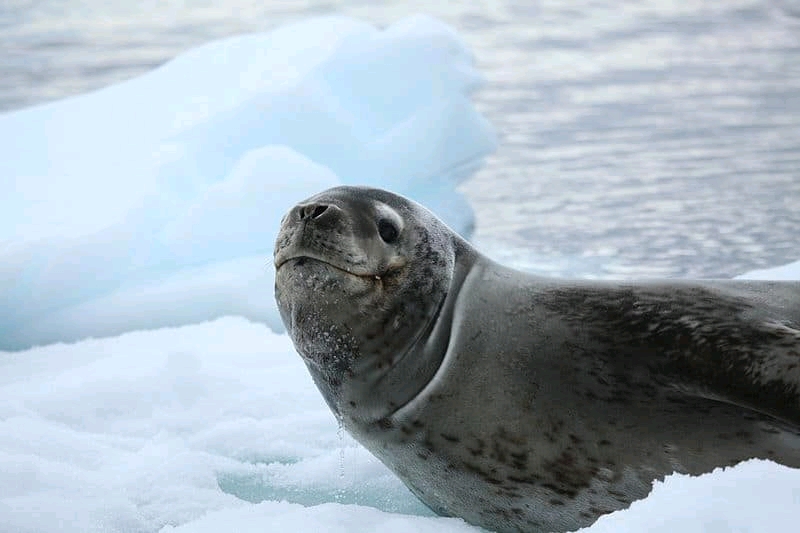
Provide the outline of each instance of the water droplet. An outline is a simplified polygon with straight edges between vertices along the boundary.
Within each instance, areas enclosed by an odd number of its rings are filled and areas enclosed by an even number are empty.
[[[345,495],[345,457],[344,434],[344,424],[341,416],[337,416],[337,437],[339,441],[339,481],[335,490],[334,498],[336,502],[343,503]]]

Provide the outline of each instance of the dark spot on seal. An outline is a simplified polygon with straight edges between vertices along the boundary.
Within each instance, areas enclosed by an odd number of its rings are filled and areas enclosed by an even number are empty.
[[[537,485],[541,479],[541,477],[533,473],[529,473],[526,477],[523,477],[511,475],[507,476],[507,480],[518,484]]]
[[[441,437],[447,441],[453,443],[455,443],[460,442],[460,438],[459,438],[455,436],[443,433],[440,433]]]
[[[394,427],[394,423],[389,419],[387,418],[382,418],[377,421],[378,425],[381,429],[386,430],[390,429]]]
[[[620,503],[624,504],[628,504],[632,501],[628,496],[621,492],[613,489],[607,489],[607,493]]]
[[[502,496],[513,499],[517,499],[522,498],[522,496],[516,487],[498,487],[495,491],[496,494]]]
[[[577,495],[577,491],[570,488],[560,487],[552,483],[546,483],[541,485],[542,487],[551,491],[558,495],[565,496],[573,500]]]
[[[562,506],[566,503],[562,500],[554,498],[551,498],[548,502],[552,505]]]
[[[485,453],[485,442],[481,439],[475,439],[475,446],[467,446],[467,449],[471,455],[475,457],[479,456],[483,456]]]
[[[491,457],[495,459],[501,463],[506,463],[506,452],[504,448],[496,441],[494,441],[493,444]]]
[[[486,470],[475,464],[471,463],[464,462],[463,465],[466,470],[475,474],[482,479],[488,483],[494,485],[500,485],[503,483],[502,480],[497,477],[496,478],[497,470],[493,468]]]
[[[511,453],[510,456],[512,459],[512,463],[515,468],[522,470],[527,466],[528,456],[528,452],[522,452],[518,453]]]

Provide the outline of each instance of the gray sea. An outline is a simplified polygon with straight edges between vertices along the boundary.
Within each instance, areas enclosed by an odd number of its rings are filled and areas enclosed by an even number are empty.
[[[308,16],[336,13],[360,17],[383,27],[410,13],[429,13],[454,26],[471,47],[488,84],[475,98],[479,108],[498,129],[501,145],[482,170],[461,187],[477,211],[476,243],[496,257],[532,270],[564,275],[635,277],[722,277],[800,259],[800,5],[794,0],[565,0],[519,1],[219,0],[1,0],[0,5],[0,110],[15,109],[95,89],[146,72],[185,50],[212,39],[244,32],[262,31]]]

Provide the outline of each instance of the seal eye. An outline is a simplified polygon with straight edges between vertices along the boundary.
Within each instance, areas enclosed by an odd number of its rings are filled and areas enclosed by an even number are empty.
[[[385,243],[390,244],[394,242],[397,238],[399,233],[397,229],[393,223],[387,219],[383,218],[378,221],[378,231],[381,238]]]

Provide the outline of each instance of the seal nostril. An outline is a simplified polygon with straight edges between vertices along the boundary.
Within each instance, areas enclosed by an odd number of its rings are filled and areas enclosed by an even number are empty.
[[[326,205],[319,205],[315,206],[311,214],[311,218],[314,219],[318,218],[320,216],[327,210],[328,206]]]
[[[301,220],[311,220],[316,219],[323,215],[327,211],[329,206],[325,204],[311,204],[307,205],[300,206],[299,213]]]

